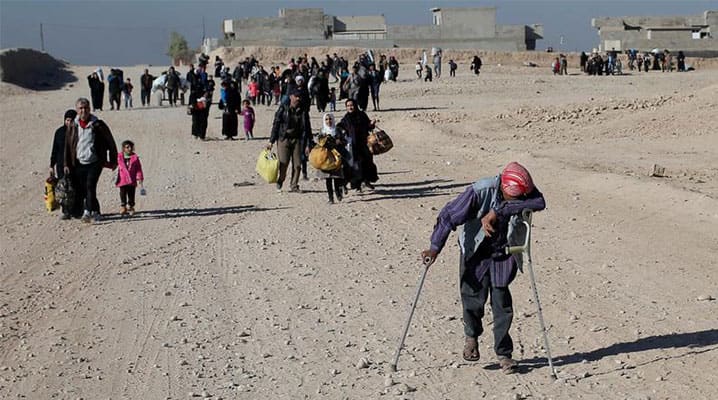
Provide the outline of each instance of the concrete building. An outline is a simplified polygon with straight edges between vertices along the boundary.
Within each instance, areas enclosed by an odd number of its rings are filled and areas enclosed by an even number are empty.
[[[496,25],[496,7],[483,8],[435,8],[431,10],[433,23],[429,25],[403,25],[387,26],[385,16],[335,16],[324,14],[323,9],[280,9],[278,17],[234,19],[223,21],[224,42],[218,44],[227,46],[270,45],[286,47],[333,46],[369,47],[389,48],[394,47],[408,47],[425,48],[429,47],[464,48],[505,51],[534,50],[537,40],[542,38],[543,29],[542,25]]]
[[[603,51],[614,49],[622,51],[629,49],[636,49],[642,51],[649,51],[656,48],[674,51],[682,50],[687,56],[718,57],[718,11],[706,11],[702,15],[692,16],[648,17],[644,16],[622,17],[601,17],[592,19],[592,26],[597,29],[600,38],[599,49]]]

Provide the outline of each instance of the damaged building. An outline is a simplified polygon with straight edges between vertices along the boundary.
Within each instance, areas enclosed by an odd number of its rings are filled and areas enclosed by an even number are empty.
[[[664,16],[660,17],[644,16],[618,17],[605,17],[593,18],[591,22],[592,26],[597,29],[600,39],[599,50],[604,51],[614,49],[620,51],[631,49],[636,49],[640,51],[649,51],[655,48],[674,50],[682,50],[687,56],[718,57],[718,11],[706,11],[702,14],[695,16]]]
[[[222,31],[225,37],[218,45],[231,46],[264,45],[287,47],[333,46],[388,48],[395,47],[423,48],[429,46],[461,49],[466,48],[503,51],[535,50],[536,40],[542,39],[543,25],[496,25],[496,7],[468,8],[442,8],[431,9],[432,25],[387,25],[385,16],[336,16],[324,14],[323,9],[314,8],[296,9],[281,8],[277,17],[235,19],[223,21]]]

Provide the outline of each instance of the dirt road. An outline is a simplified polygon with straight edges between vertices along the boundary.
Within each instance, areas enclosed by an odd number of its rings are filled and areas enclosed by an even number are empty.
[[[207,143],[193,140],[184,107],[141,108],[137,92],[134,110],[100,112],[118,141],[133,139],[144,166],[148,196],[138,199],[138,214],[131,219],[118,217],[119,198],[106,169],[97,189],[106,219],[95,225],[60,220],[43,209],[42,190],[53,132],[77,97],[90,95],[84,80],[90,68],[73,67],[81,82],[58,91],[28,92],[3,84],[0,100],[1,235],[0,274],[0,398],[56,399],[358,399],[393,398],[426,399],[492,398],[503,399],[709,399],[716,395],[718,354],[718,134],[718,75],[712,70],[678,74],[650,73],[616,77],[552,76],[548,69],[487,66],[477,79],[462,65],[456,78],[443,77],[431,84],[407,79],[382,86],[382,112],[368,112],[394,138],[395,149],[375,159],[381,174],[375,191],[349,195],[343,203],[327,206],[323,182],[301,182],[305,194],[278,193],[254,173],[255,159],[267,139],[274,108],[257,105],[256,142],[220,140],[220,110],[212,109]],[[427,279],[397,372],[389,374],[389,365],[420,273],[419,252],[426,247],[440,207],[478,178],[495,175],[511,159],[528,166],[549,207],[534,217],[534,262],[552,347],[561,380],[550,379],[527,275],[520,275],[513,284],[515,358],[521,360],[520,374],[505,376],[498,370],[492,350],[491,311],[484,320],[488,331],[481,339],[481,361],[472,364],[462,361],[463,330],[457,285],[458,251],[454,234]],[[654,163],[666,168],[667,177],[648,177]],[[126,75],[138,80],[143,67],[125,68]],[[313,126],[319,128],[319,114],[312,109]]]

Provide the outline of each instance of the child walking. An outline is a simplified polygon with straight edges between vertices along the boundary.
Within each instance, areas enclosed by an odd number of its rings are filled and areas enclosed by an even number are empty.
[[[334,87],[330,87],[329,100],[330,111],[335,113],[336,109],[336,100],[337,102],[336,92]]]
[[[331,113],[325,113],[323,116],[323,125],[319,136],[326,136],[326,146],[330,149],[335,149],[342,155],[342,167],[334,171],[317,171],[317,178],[321,178],[325,179],[328,198],[328,203],[333,205],[336,194],[336,200],[340,202],[343,201],[345,176],[344,171],[350,162],[350,157],[346,149],[346,145],[345,138],[342,131],[336,129],[335,116]]]
[[[134,143],[129,140],[125,140],[122,144],[122,152],[118,154],[118,169],[116,185],[120,190],[120,198],[121,202],[120,215],[134,215],[135,211],[135,191],[138,183],[141,189],[141,194],[145,193],[143,185],[144,180],[141,163],[138,156],[134,152]]]
[[[246,99],[242,101],[243,107],[240,113],[244,117],[243,122],[244,131],[245,131],[246,140],[250,140],[253,139],[253,129],[255,121],[255,114],[254,110],[251,106],[249,100]]]

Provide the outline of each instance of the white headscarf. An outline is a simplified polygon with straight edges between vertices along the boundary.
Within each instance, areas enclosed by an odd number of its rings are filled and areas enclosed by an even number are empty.
[[[336,121],[334,115],[331,113],[325,113],[322,117],[322,128],[321,133],[325,135],[335,136],[336,134]],[[326,120],[327,117],[331,117],[331,120],[328,124]]]

